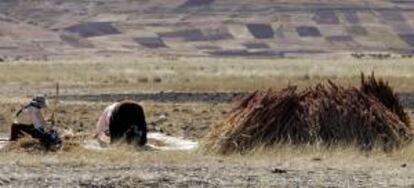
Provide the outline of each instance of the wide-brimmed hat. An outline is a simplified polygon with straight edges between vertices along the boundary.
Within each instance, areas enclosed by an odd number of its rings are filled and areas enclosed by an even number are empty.
[[[46,107],[48,106],[46,96],[42,95],[37,95],[39,96],[36,96],[32,99],[30,103],[38,106],[44,108],[42,107]]]

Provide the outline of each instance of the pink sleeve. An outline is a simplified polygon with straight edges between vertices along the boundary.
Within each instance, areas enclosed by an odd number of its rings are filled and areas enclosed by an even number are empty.
[[[38,109],[33,108],[32,110],[31,108],[32,121],[34,126],[37,128],[45,126],[47,124],[43,117],[43,116],[40,110]]]
[[[101,115],[98,120],[96,126],[96,134],[100,134],[100,133],[104,132],[109,129],[109,125],[107,121],[108,112],[106,109]]]

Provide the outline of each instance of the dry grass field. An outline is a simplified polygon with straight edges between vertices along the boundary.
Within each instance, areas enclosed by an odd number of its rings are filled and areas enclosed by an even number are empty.
[[[126,93],[172,91],[190,91],[195,92],[208,91],[212,92],[227,91],[249,91],[271,87],[282,88],[290,84],[305,87],[330,79],[343,85],[356,85],[359,81],[361,72],[368,74],[374,71],[377,76],[386,78],[399,92],[410,92],[414,91],[413,79],[414,75],[414,66],[411,59],[400,59],[374,60],[370,59],[358,60],[352,58],[311,60],[303,59],[266,59],[232,58],[191,58],[185,57],[172,60],[159,57],[155,58],[114,58],[87,60],[26,61],[11,62],[0,64],[0,78],[3,95],[26,95],[35,92],[50,92],[54,87],[55,83],[59,82],[62,86],[62,93],[67,94],[94,93]],[[20,92],[9,92],[16,89]]]
[[[144,106],[150,131],[159,132],[202,142],[202,138],[211,126],[221,121],[233,105],[225,92],[247,92],[270,87],[279,89],[291,85],[299,85],[302,89],[330,79],[342,85],[358,85],[360,72],[368,73],[375,71],[376,76],[389,80],[398,92],[405,93],[402,99],[405,107],[412,117],[413,106],[411,97],[414,90],[414,66],[411,59],[369,60],[339,59],[311,60],[299,59],[191,58],[179,58],[175,60],[168,60],[161,58],[120,58],[114,59],[72,60],[7,62],[0,64],[0,79],[2,84],[0,91],[0,130],[5,136],[13,119],[13,115],[33,94],[44,93],[53,96],[56,82],[61,84],[61,99],[57,111],[58,124],[63,127],[72,128],[75,133],[87,134],[86,139],[90,139],[97,117],[107,104],[126,97],[145,95],[139,102]],[[414,187],[414,144],[391,153],[385,153],[381,151],[363,152],[350,146],[339,146],[329,149],[317,145],[295,147],[284,145],[270,149],[262,149],[243,155],[234,154],[227,156],[207,154],[202,151],[139,151],[126,147],[113,148],[105,151],[88,150],[75,144],[59,152],[45,152],[27,149],[3,150],[0,155],[0,186],[25,187],[175,187],[290,187],[294,186],[371,187]],[[218,92],[224,92],[217,96],[211,95]],[[203,93],[194,96],[190,93]],[[104,98],[102,94],[112,96]],[[50,115],[50,108],[46,116]]]

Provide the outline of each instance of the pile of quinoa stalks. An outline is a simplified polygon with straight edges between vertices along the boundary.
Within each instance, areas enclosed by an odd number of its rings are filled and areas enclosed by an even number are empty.
[[[204,150],[221,154],[238,153],[243,153],[259,148],[275,147],[279,144],[306,145],[317,143],[327,147],[338,145],[354,145],[362,150],[370,151],[376,148],[389,152],[407,145],[413,138],[414,132],[411,126],[409,117],[404,110],[392,88],[385,81],[376,79],[373,73],[366,78],[361,73],[361,84],[359,88],[355,87],[345,88],[328,81],[327,85],[320,84],[299,92],[295,86],[291,86],[279,91],[271,89],[264,91],[256,91],[240,99],[224,121],[210,129],[204,140]]]

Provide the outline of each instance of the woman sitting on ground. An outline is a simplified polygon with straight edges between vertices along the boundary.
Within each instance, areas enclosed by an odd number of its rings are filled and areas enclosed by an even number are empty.
[[[47,108],[47,102],[45,96],[36,96],[30,101],[28,105],[24,106],[22,109],[17,112],[15,122],[12,124],[11,129],[10,141],[16,141],[20,138],[24,137],[26,134],[32,136],[32,137],[40,140],[44,144],[48,146],[53,145],[60,144],[60,139],[57,132],[53,130],[47,131],[44,129],[47,124],[42,114],[41,110]]]

